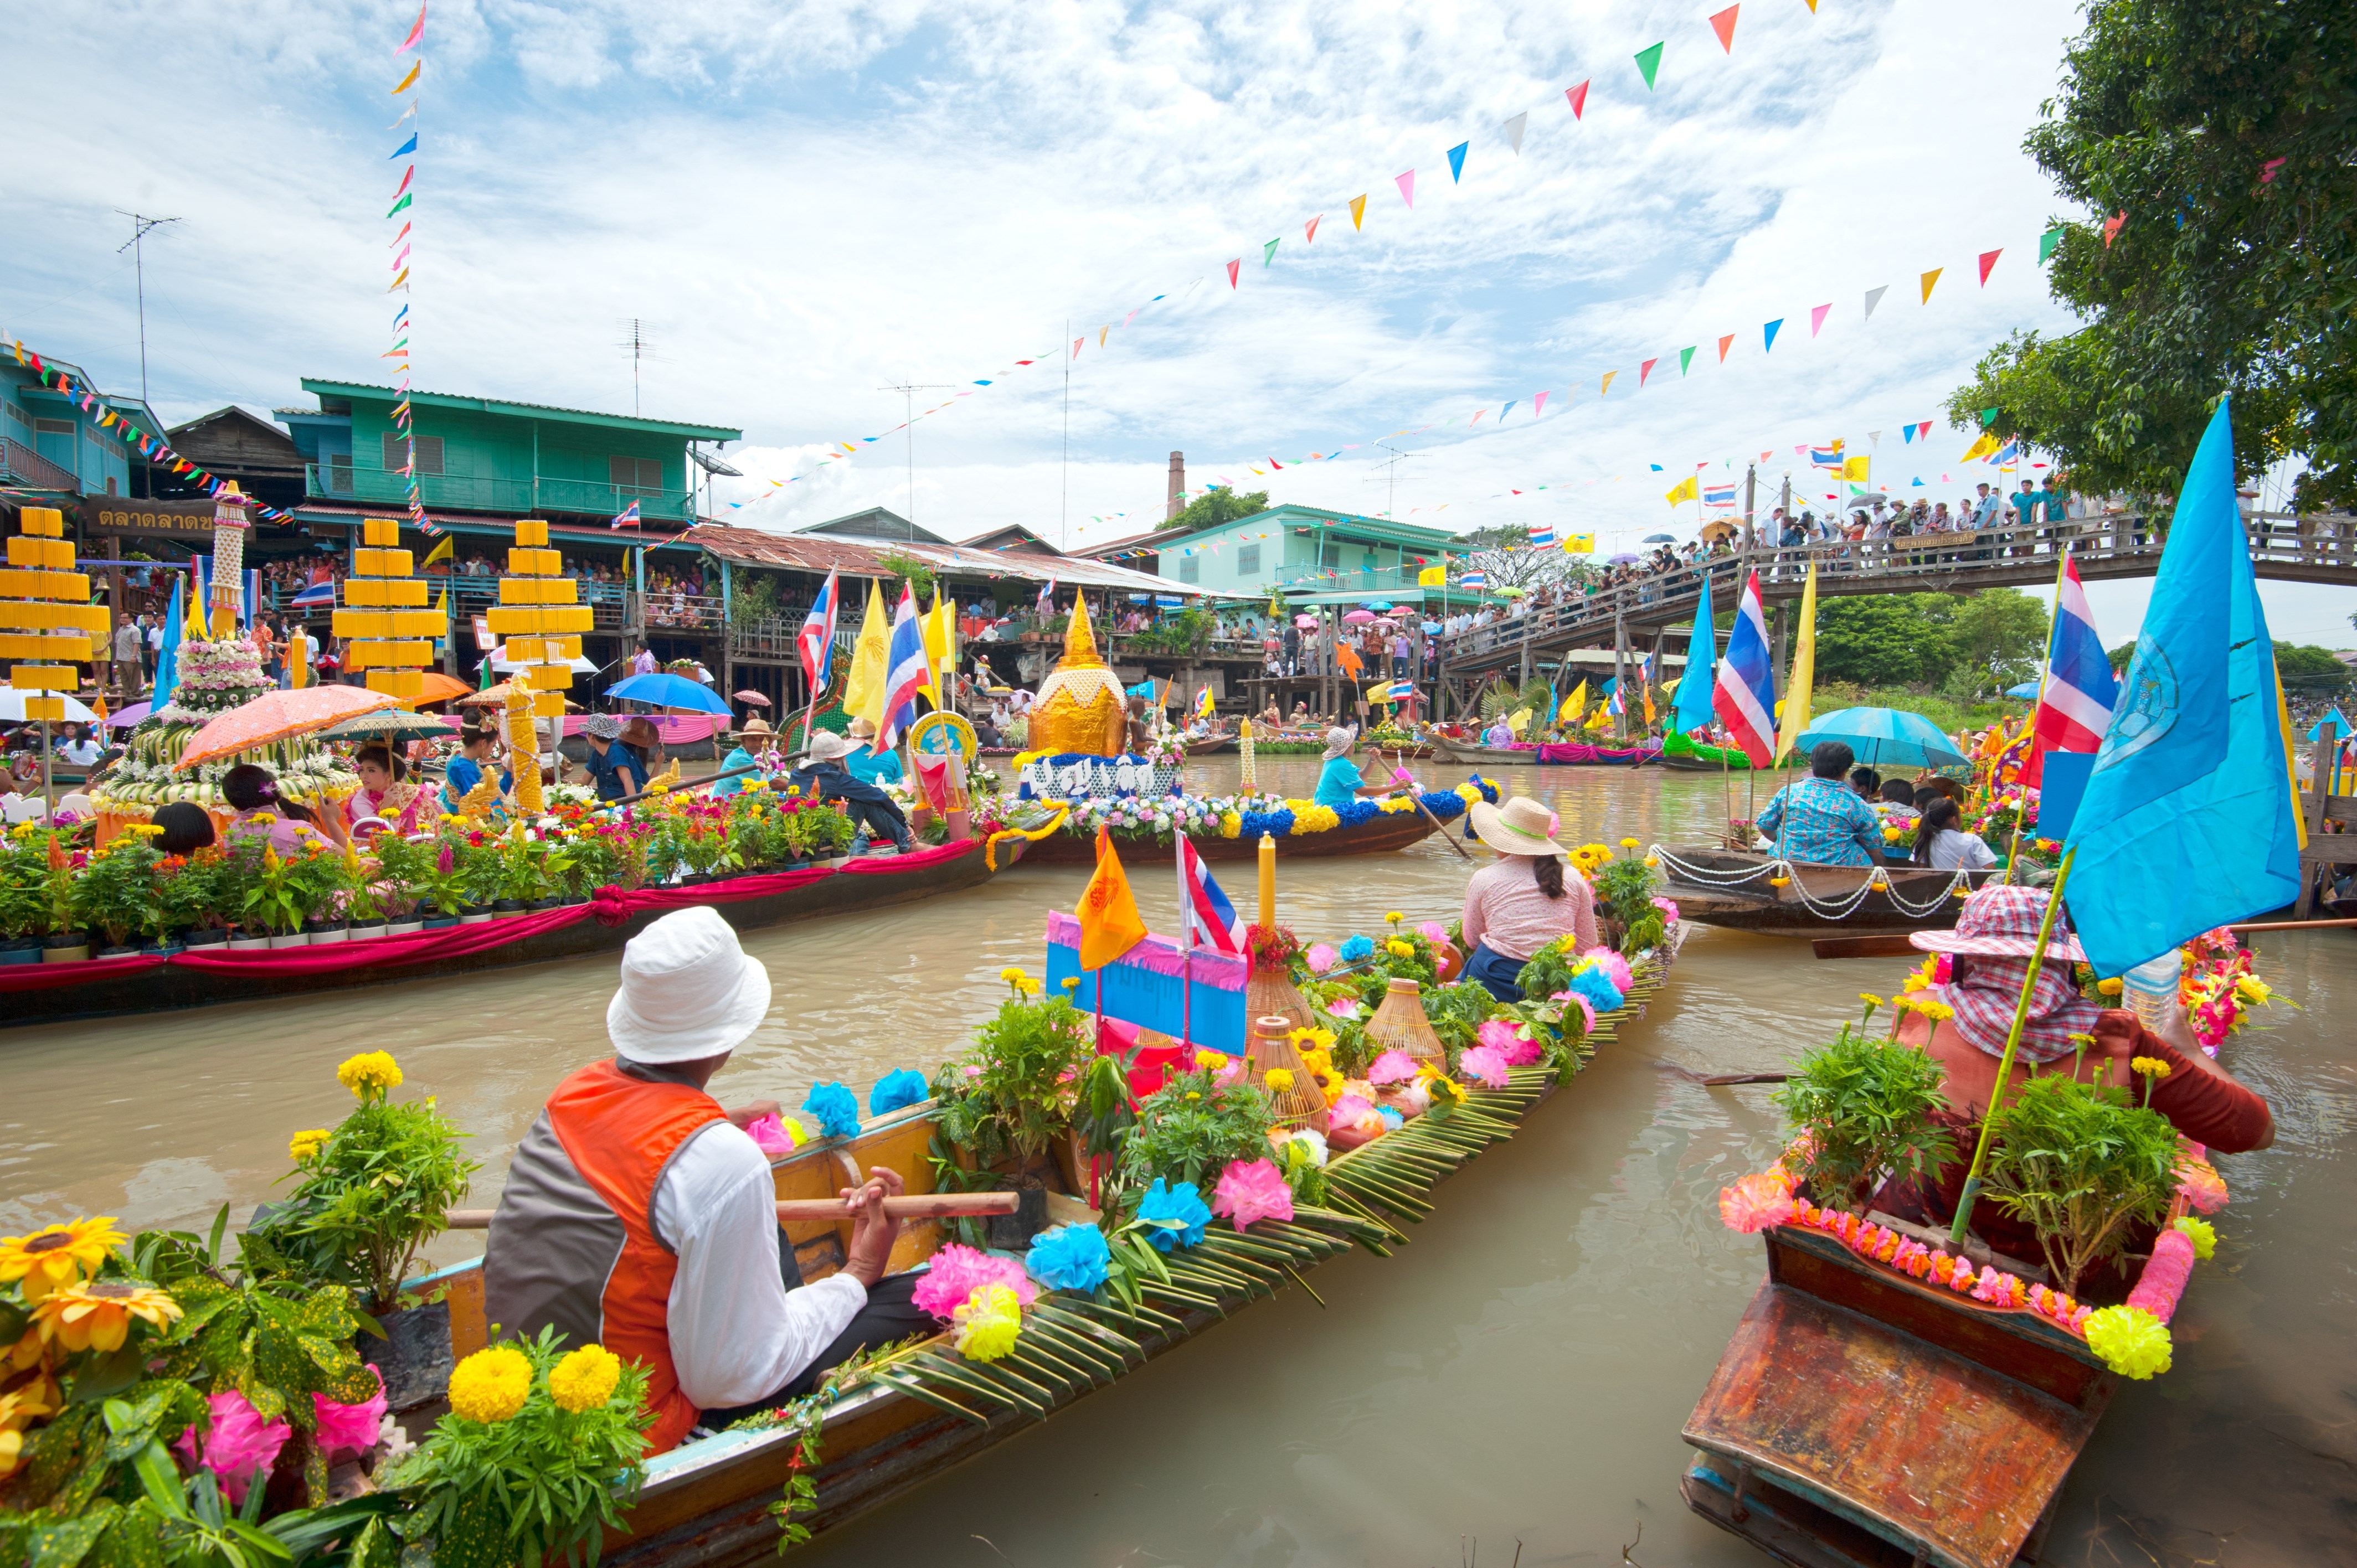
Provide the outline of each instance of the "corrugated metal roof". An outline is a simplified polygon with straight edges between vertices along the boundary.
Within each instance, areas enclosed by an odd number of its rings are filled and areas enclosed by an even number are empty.
[[[1081,557],[1048,558],[1014,551],[985,551],[952,544],[873,541],[802,532],[787,535],[705,522],[689,530],[682,539],[723,558],[771,568],[815,573],[840,570],[858,575],[886,575],[880,558],[888,552],[903,553],[955,576],[1043,581],[1122,590],[1202,596],[1198,586]]]

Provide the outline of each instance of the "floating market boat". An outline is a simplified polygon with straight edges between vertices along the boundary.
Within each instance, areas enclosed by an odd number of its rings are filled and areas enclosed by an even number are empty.
[[[1658,857],[1667,884],[1663,890],[1688,921],[1768,935],[1811,937],[1900,932],[1953,927],[1964,894],[2005,875],[2001,869],[1949,872],[1904,865],[1872,868],[1795,864],[1767,854],[1716,847],[1654,845],[1651,853]]]
[[[1695,742],[1682,735],[1671,734],[1662,743],[1659,762],[1662,767],[1678,770],[1717,772],[1750,770],[1749,758],[1738,747],[1721,747]]]
[[[226,943],[77,962],[0,964],[0,1026],[182,1008],[430,979],[616,950],[663,912],[709,904],[740,930],[906,903],[976,886],[1007,865],[1026,846],[1003,844],[995,857],[984,855],[979,841],[967,840],[898,856],[866,857],[698,883],[601,889],[589,899],[396,935],[273,950],[228,951]]]
[[[1603,746],[1581,742],[1547,742],[1521,744],[1509,747],[1494,747],[1436,737],[1436,755],[1448,760],[1491,766],[1642,766],[1663,757],[1663,746],[1651,743],[1624,747]]]
[[[816,1428],[815,1506],[794,1521],[819,1535],[888,1502],[1177,1348],[1319,1263],[1358,1246],[1385,1257],[1433,1212],[1432,1188],[1491,1144],[1511,1136],[1523,1117],[1556,1092],[1551,1075],[1542,1067],[1512,1069],[1506,1089],[1472,1089],[1467,1104],[1443,1120],[1425,1115],[1335,1158],[1327,1165],[1328,1208],[1297,1208],[1291,1221],[1256,1220],[1242,1234],[1224,1219],[1211,1221],[1200,1242],[1168,1255],[1168,1282],[1147,1284],[1138,1306],[1071,1291],[1045,1291],[1023,1311],[1024,1336],[1014,1353],[987,1364],[957,1355],[947,1334],[873,1364],[825,1409]],[[621,1533],[607,1533],[600,1560],[610,1568],[733,1568],[772,1561],[781,1546],[773,1504],[796,1474],[802,1431],[783,1421],[692,1434],[683,1445],[652,1458]],[[874,1165],[901,1171],[911,1196],[936,1192],[933,1101],[866,1122],[856,1135],[813,1142],[771,1162],[780,1199],[830,1197]],[[447,1310],[448,1358],[428,1357],[446,1381],[450,1365],[488,1343],[479,1260],[412,1282],[409,1289]],[[1586,1037],[1583,1058],[1638,1017],[1666,980],[1684,929],[1673,926],[1661,947],[1634,960],[1622,1009],[1601,1015]],[[808,1221],[784,1224],[806,1282],[838,1271],[850,1243],[848,1222]],[[927,1260],[944,1241],[941,1220],[913,1219],[904,1230],[888,1268],[901,1273]],[[1075,1171],[1059,1175],[1066,1194],[1050,1199],[1050,1219],[1088,1219]]]
[[[1444,829],[1421,811],[1379,813],[1355,823],[1343,823],[1320,832],[1292,832],[1280,840],[1285,856],[1318,858],[1390,853],[1404,849]],[[1093,865],[1096,856],[1092,829],[1085,837],[1060,829],[1030,843],[1024,860],[1041,865]],[[1249,860],[1257,851],[1258,835],[1244,831],[1232,838],[1211,830],[1187,834],[1206,861]],[[1129,854],[1147,852],[1134,840],[1123,840],[1116,829],[1116,840]],[[993,853],[1004,854],[1003,839]]]
[[[1536,763],[1536,746],[1528,745],[1502,747],[1494,747],[1450,738],[1436,734],[1433,739],[1434,756],[1440,760],[1480,766],[1531,766]]]

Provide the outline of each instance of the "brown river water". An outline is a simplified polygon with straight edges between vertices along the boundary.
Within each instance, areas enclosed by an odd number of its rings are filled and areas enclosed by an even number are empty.
[[[1750,1565],[1769,1559],[1687,1514],[1675,1487],[1688,1455],[1677,1434],[1763,1272],[1760,1245],[1719,1225],[1718,1187],[1770,1160],[1783,1140],[1769,1087],[1705,1089],[1681,1074],[1774,1069],[1853,1014],[1858,991],[1892,991],[1904,961],[1813,961],[1803,943],[1702,929],[1688,941],[1668,988],[1572,1086],[1440,1190],[1437,1213],[1393,1260],[1351,1255],[1291,1290],[813,1546],[812,1563],[1223,1568],[1488,1563]],[[2219,1160],[2235,1196],[2177,1320],[2176,1369],[2152,1383],[2125,1385],[2073,1475],[2046,1556],[2058,1563],[2309,1564],[2357,1562],[2357,1163],[2352,1160],[2357,1073],[2344,1021],[2357,1003],[2357,936],[2327,930],[2260,940],[2261,973],[2291,1004],[2228,1047],[2228,1062],[2273,1101],[2279,1133],[2271,1151]],[[615,961],[603,957],[374,991],[0,1033],[0,1233],[81,1212],[200,1230],[223,1201],[242,1218],[285,1171],[289,1133],[331,1122],[350,1104],[331,1070],[349,1053],[383,1047],[475,1137],[476,1203],[493,1202],[509,1150],[562,1072],[601,1055]],[[924,905],[748,934],[776,983],[773,1015],[714,1085],[725,1102],[767,1096],[795,1105],[819,1078],[865,1090],[894,1067],[931,1069],[1003,996],[1002,966],[1040,967],[1044,909],[1074,902],[1084,871],[1023,867],[977,890]],[[1445,921],[1460,904],[1467,865],[1437,839],[1391,857],[1280,863],[1280,918],[1308,940],[1372,929],[1391,908]],[[1571,840],[1692,840],[1727,815],[1722,780],[1646,769],[1506,769],[1501,781],[1559,810]],[[1173,897],[1153,862],[1135,875],[1149,924],[1168,926]],[[1316,758],[1264,761],[1262,786],[1308,792]],[[1232,789],[1233,757],[1197,765],[1196,789]],[[1243,864],[1220,872],[1239,908],[1250,908],[1252,871]],[[1466,770],[1421,763],[1426,784],[1458,782]],[[479,1240],[451,1237],[436,1261],[466,1257]]]

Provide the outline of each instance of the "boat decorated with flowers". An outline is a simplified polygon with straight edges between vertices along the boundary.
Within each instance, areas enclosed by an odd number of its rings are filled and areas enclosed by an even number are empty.
[[[1607,746],[1583,742],[1523,742],[1504,747],[1489,746],[1436,733],[1434,739],[1435,754],[1443,759],[1478,766],[1641,766],[1660,759],[1663,747],[1651,742],[1630,746]]]
[[[80,1220],[0,1243],[0,1327],[34,1323],[33,1353],[0,1377],[0,1551],[68,1535],[103,1563],[237,1520],[240,1538],[290,1568],[393,1568],[406,1551],[454,1568],[590,1556],[612,1568],[757,1563],[895,1498],[1147,1364],[1353,1248],[1388,1258],[1438,1212],[1435,1188],[1516,1129],[1637,1019],[1668,979],[1683,931],[1632,874],[1617,920],[1621,947],[1551,944],[1522,972],[1531,1002],[1501,1004],[1480,985],[1441,983],[1457,956],[1446,927],[1392,915],[1381,932],[1306,946],[1274,924],[1249,928],[1250,1003],[1267,1011],[1222,1050],[1097,1018],[1074,1004],[1078,988],[1011,969],[997,1015],[930,1075],[898,1069],[859,1100],[842,1083],[814,1084],[795,1112],[757,1120],[794,1268],[807,1283],[845,1267],[852,1230],[839,1197],[844,1174],[885,1165],[905,1178],[888,1274],[916,1274],[912,1300],[936,1331],[845,1360],[810,1395],[640,1455],[648,1373],[597,1346],[493,1339],[479,1261],[415,1277],[408,1263],[435,1233],[490,1223],[490,1210],[458,1210],[473,1165],[431,1098],[400,1098],[401,1068],[382,1052],[351,1058],[338,1073],[359,1104],[340,1125],[296,1133],[290,1193],[225,1249],[226,1208],[211,1234],[118,1233],[108,1219]],[[328,1219],[398,1148],[406,1180],[359,1235]],[[128,1370],[97,1444],[98,1405],[52,1397],[92,1386],[115,1352]]]
[[[1983,885],[2004,878],[2003,869],[1942,871],[1899,863],[1874,868],[1792,863],[1771,853],[1698,845],[1654,845],[1673,897],[1689,921],[1760,934],[1807,937],[1900,932],[1952,926],[1963,898]]]
[[[1674,770],[1719,772],[1749,770],[1751,765],[1747,755],[1738,746],[1720,746],[1695,741],[1684,735],[1673,733],[1663,736],[1658,759],[1660,766]]]
[[[1286,856],[1316,857],[1388,853],[1403,849],[1443,830],[1476,800],[1496,803],[1499,786],[1478,776],[1452,789],[1411,792],[1331,807],[1271,794],[1201,797],[1154,794],[1076,797],[1067,800],[1004,800],[976,811],[976,827],[989,829],[994,856],[1012,839],[1030,839],[1025,860],[1043,864],[1083,864],[1094,859],[1093,843],[1102,825],[1120,845],[1168,844],[1183,832],[1206,860],[1233,861],[1254,856],[1263,834],[1275,838]]]

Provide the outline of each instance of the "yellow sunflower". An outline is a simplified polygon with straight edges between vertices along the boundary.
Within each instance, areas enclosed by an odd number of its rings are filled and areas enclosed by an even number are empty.
[[[108,1253],[127,1238],[115,1228],[115,1217],[100,1216],[48,1227],[25,1236],[0,1238],[0,1284],[22,1280],[26,1302],[36,1303],[50,1293],[82,1277],[95,1277]]]
[[[45,1343],[55,1338],[70,1352],[94,1348],[108,1354],[122,1348],[135,1317],[160,1329],[182,1316],[182,1309],[167,1294],[151,1287],[113,1281],[66,1285],[45,1295],[35,1312],[35,1322]]]

